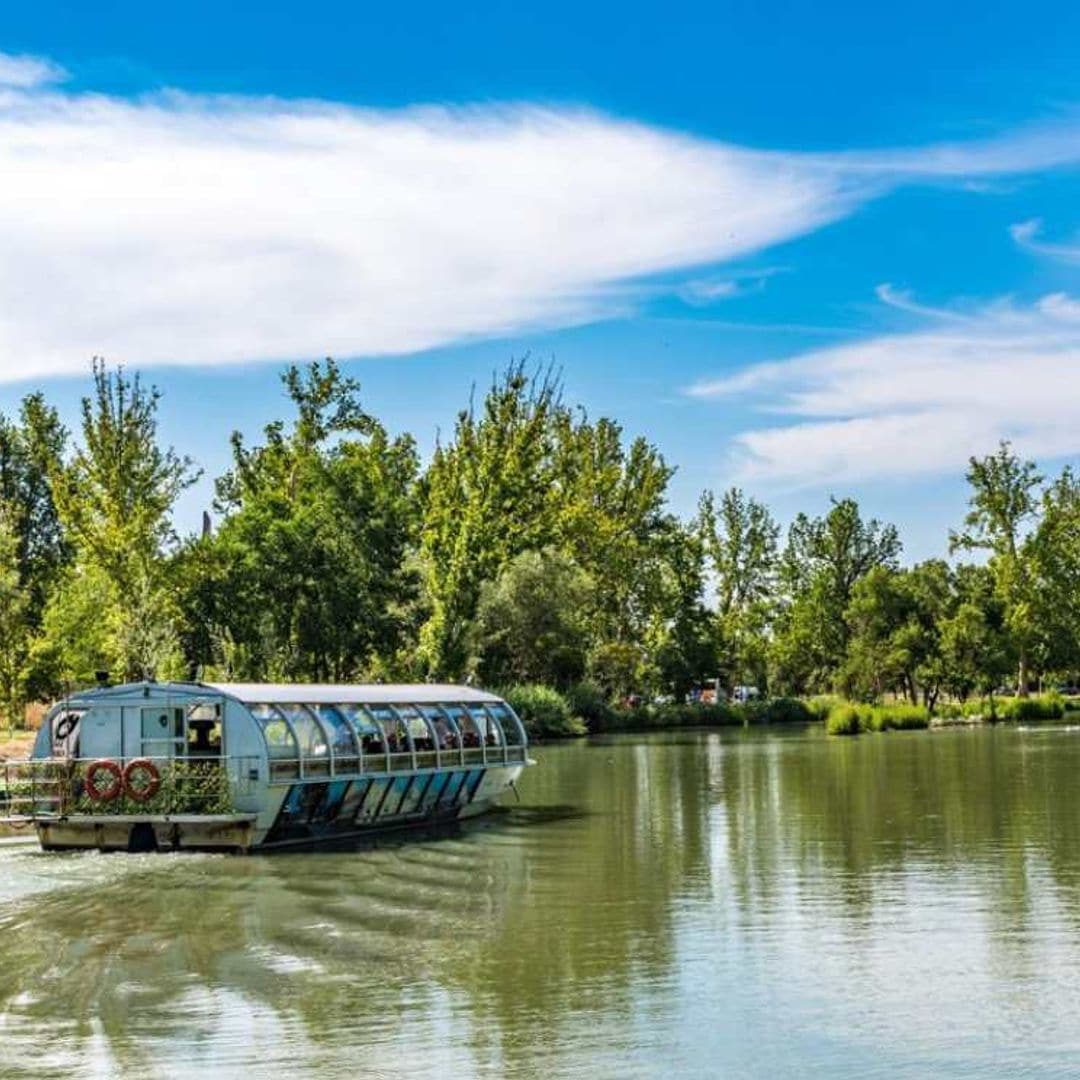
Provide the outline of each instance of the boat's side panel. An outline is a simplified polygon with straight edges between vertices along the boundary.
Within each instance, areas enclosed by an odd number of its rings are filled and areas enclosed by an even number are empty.
[[[277,817],[267,832],[256,831],[255,847],[334,839],[408,825],[448,821],[482,812],[513,785],[523,768],[522,764],[467,767],[365,777],[348,781],[299,783],[277,789],[283,792]]]
[[[95,819],[85,817],[36,821],[36,828],[42,848],[47,851],[90,849],[102,851],[161,850],[189,850],[246,852],[252,848],[255,835],[254,822],[237,815],[218,816],[198,816],[156,817],[144,820],[133,817],[114,816]]]

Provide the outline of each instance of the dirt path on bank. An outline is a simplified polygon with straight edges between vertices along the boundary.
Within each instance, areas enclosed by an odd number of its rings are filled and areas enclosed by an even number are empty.
[[[0,761],[7,759],[21,759],[29,756],[36,736],[36,732],[25,732],[21,731],[12,733],[0,732]]]

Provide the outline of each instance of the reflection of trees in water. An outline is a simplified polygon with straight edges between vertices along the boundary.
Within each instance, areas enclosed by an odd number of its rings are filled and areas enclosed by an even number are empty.
[[[455,1039],[469,1046],[474,1061],[494,1069],[557,1042],[562,1021],[570,1014],[630,1005],[630,987],[643,973],[663,976],[673,962],[672,898],[688,877],[704,877],[707,766],[691,748],[621,747],[609,754],[581,746],[559,750],[557,764],[531,772],[526,806],[438,840],[394,843],[358,854],[294,854],[258,858],[128,857],[70,860],[72,882],[94,863],[107,869],[92,885],[49,892],[17,906],[2,926],[0,1011],[11,1011],[30,1040],[57,1039],[73,1050],[103,1037],[117,1065],[136,1072],[145,1067],[147,1032],[184,1053],[213,1034],[213,1017],[204,1009],[192,1016],[193,994],[225,1008],[267,1007],[286,1025],[299,1020],[312,1043],[374,1049],[431,1038],[431,1012],[450,1008]]]
[[[844,740],[823,738],[774,743],[755,752],[733,751],[722,756],[721,772],[731,881],[742,906],[760,914],[776,903],[790,873],[824,891],[851,913],[867,913],[885,898],[897,873],[916,865],[934,873],[975,872],[988,891],[988,911],[1008,924],[1024,917],[1030,907],[1030,876],[1034,866],[1046,870],[1057,885],[1069,911],[1080,917],[1076,902],[1080,856],[1080,821],[1071,795],[1080,745],[1070,752],[1072,736],[1057,732],[1023,734],[1009,729],[931,733],[895,733]]]
[[[608,744],[577,744],[546,752],[542,767],[529,773],[525,796],[530,804],[551,805],[574,799],[583,813],[541,830],[511,826],[495,841],[509,846],[519,855],[514,870],[526,875],[473,964],[446,970],[450,979],[468,993],[502,1036],[502,1059],[508,1066],[557,1049],[569,1017],[632,1015],[632,989],[638,982],[659,980],[670,974],[674,959],[674,901],[692,882],[705,881],[707,864],[708,768],[695,744],[661,745],[616,740]],[[478,1027],[478,1041],[491,1034]]]
[[[146,1070],[148,1032],[158,1041],[153,1052],[190,1058],[219,1040],[227,1020],[237,1053],[262,1062],[288,1049],[334,1066],[378,1069],[410,1052],[451,1071],[526,1072],[547,1054],[557,1055],[568,1025],[640,1023],[643,989],[676,976],[676,933],[685,903],[726,905],[743,924],[782,920],[786,905],[825,902],[850,932],[872,933],[872,913],[904,896],[898,880],[962,874],[985,898],[984,908],[1003,928],[1023,923],[1048,879],[1079,926],[1080,821],[1071,798],[1077,755],[1068,735],[983,731],[879,735],[843,740],[769,732],[693,733],[543,749],[543,767],[528,772],[521,807],[437,840],[394,841],[360,853],[283,855],[246,858],[183,856],[36,857],[64,887],[0,908],[0,1022],[6,1047],[29,1063],[48,1051],[54,1071],[102,1040],[115,1063],[134,1074]]]

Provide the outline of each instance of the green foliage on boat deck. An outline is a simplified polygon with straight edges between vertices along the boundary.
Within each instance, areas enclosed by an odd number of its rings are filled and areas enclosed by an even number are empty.
[[[161,779],[159,790],[148,800],[139,801],[122,792],[117,798],[107,801],[94,800],[86,794],[85,778],[89,762],[30,761],[0,768],[0,782],[4,787],[3,811],[25,813],[32,809],[39,813],[59,813],[71,815],[105,815],[224,814],[233,812],[234,806],[227,770],[208,762],[162,761],[156,763]]]

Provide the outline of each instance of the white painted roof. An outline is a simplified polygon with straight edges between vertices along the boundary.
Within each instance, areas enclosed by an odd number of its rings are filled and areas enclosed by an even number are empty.
[[[296,704],[383,704],[482,702],[493,703],[501,701],[496,695],[467,686],[431,684],[303,684],[207,683],[214,689],[234,697],[246,704],[267,703]]]

